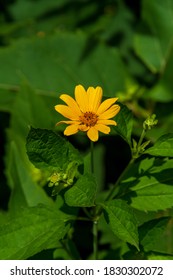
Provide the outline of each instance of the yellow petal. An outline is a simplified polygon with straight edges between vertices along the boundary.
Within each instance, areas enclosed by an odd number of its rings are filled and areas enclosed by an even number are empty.
[[[114,105],[112,106],[107,110],[103,112],[103,113],[99,115],[99,120],[104,119],[109,119],[114,117],[120,110],[120,106],[118,105]]]
[[[62,124],[62,123],[69,124],[75,124],[79,125],[79,122],[77,121],[67,121],[63,120],[65,121],[61,121],[57,123],[56,122],[56,126]]]
[[[78,114],[70,107],[65,105],[56,105],[55,108],[56,111],[65,117],[72,120],[78,120],[79,118]]]
[[[65,135],[67,136],[72,135],[78,132],[78,125],[77,124],[73,124],[68,126],[67,127],[64,132],[64,136]]]
[[[75,98],[79,107],[82,112],[87,112],[88,110],[88,95],[83,86],[81,85],[79,85],[75,87]]]
[[[101,103],[102,96],[103,92],[102,94],[102,88],[100,87],[92,88],[94,87],[89,87],[87,91],[89,99],[89,111],[92,112],[97,112],[98,109]]]
[[[95,125],[95,128],[99,131],[105,134],[109,134],[110,132],[110,128],[107,126],[103,124],[99,124]]]
[[[90,127],[85,125],[79,125],[79,130],[82,131],[88,131]]]
[[[108,99],[107,99],[101,103],[101,104],[97,111],[97,115],[103,114],[102,113],[110,108],[118,99],[119,98],[110,98]]]
[[[113,120],[105,119],[104,120],[102,119],[100,120],[99,121],[98,119],[97,124],[112,125],[115,125],[116,127],[117,123]]]
[[[76,101],[70,96],[66,94],[62,94],[60,97],[61,101],[62,100],[70,107],[74,110],[76,115],[81,115],[81,112]]]
[[[98,140],[99,136],[98,134],[98,130],[93,127],[89,128],[89,130],[87,132],[87,136],[88,136],[90,140],[94,142]]]

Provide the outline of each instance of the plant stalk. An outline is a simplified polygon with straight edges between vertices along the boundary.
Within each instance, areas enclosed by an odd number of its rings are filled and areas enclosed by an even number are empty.
[[[138,150],[141,145],[146,134],[146,130],[144,128],[143,130],[140,137],[139,141],[137,145]]]
[[[93,141],[90,141],[90,145],[91,159],[91,172],[93,175],[94,171],[94,145]]]
[[[97,260],[98,258],[98,221],[96,220],[94,221],[93,222],[93,254],[94,260]]]
[[[107,201],[111,200],[114,196],[115,191],[119,185],[119,184],[122,180],[124,177],[126,173],[134,162],[135,160],[136,159],[132,158],[131,159],[126,167],[120,175],[117,180],[114,186],[111,190],[106,199],[104,200]]]

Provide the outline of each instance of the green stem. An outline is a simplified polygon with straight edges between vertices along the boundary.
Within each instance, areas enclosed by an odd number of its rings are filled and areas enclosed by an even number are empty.
[[[94,259],[97,260],[98,258],[98,222],[99,221],[95,220],[93,222],[93,251]],[[91,173],[94,174],[94,145],[93,141],[90,141],[91,158]]]
[[[140,137],[139,141],[137,145],[137,147],[138,149],[141,145],[146,134],[146,130],[144,128],[143,130]]]
[[[94,260],[97,260],[98,258],[98,221],[96,220],[94,221],[93,222],[93,250]]]
[[[93,141],[90,141],[90,145],[91,157],[91,172],[93,175],[94,171],[94,145]]]
[[[71,258],[73,260],[77,259],[76,258],[76,256],[74,256],[68,245],[68,244],[65,240],[61,240],[60,242],[62,246],[67,253]],[[79,255],[78,259],[81,260],[81,258]]]
[[[131,158],[131,159],[128,164],[119,177],[114,186],[108,195],[105,201],[109,201],[110,200],[114,197],[115,191],[119,185],[119,184],[122,180],[129,169],[134,162],[135,160],[135,158]],[[140,147],[146,134],[146,130],[144,128],[143,130],[140,137],[139,141],[137,145],[138,149]]]
[[[109,201],[114,197],[115,193],[116,190],[119,185],[119,184],[122,180],[124,177],[126,173],[134,162],[135,160],[135,158],[132,158],[129,162],[128,164],[119,177],[114,186],[111,190],[106,199],[105,200],[105,201]],[[97,206],[96,207],[96,212],[95,210],[97,218],[102,214],[103,207],[99,205]]]
[[[92,218],[93,218],[91,214],[87,208],[83,207],[83,210],[84,212],[90,221]]]
[[[86,221],[91,222],[91,219],[86,217],[79,217],[75,218],[71,218],[70,221],[76,221],[77,220],[82,221]],[[68,221],[69,221],[69,220],[68,219]]]
[[[128,164],[119,177],[116,182],[113,188],[112,188],[105,201],[109,201],[110,200],[114,197],[115,191],[119,185],[119,184],[122,180],[124,177],[126,173],[134,162],[135,160],[133,157],[129,162]]]

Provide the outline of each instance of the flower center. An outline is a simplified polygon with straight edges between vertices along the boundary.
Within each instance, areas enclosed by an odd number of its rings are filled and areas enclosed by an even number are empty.
[[[90,127],[95,126],[96,122],[97,124],[98,117],[95,113],[89,112],[85,112],[81,117],[80,115],[80,120],[82,125],[85,125]]]

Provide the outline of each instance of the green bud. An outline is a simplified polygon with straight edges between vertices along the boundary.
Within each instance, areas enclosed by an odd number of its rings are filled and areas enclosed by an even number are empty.
[[[147,118],[144,122],[143,124],[143,128],[146,130],[149,130],[156,125],[157,125],[158,121],[156,118],[156,116],[157,115],[153,114]]]
[[[51,182],[49,182],[48,185],[48,187],[53,187],[54,184]]]
[[[68,185],[71,185],[73,183],[73,179],[68,179],[67,182]]]
[[[67,178],[67,174],[65,172],[62,177],[62,180],[66,180]]]
[[[60,181],[60,174],[55,172],[50,176],[50,178],[49,179],[51,183],[55,184],[55,183]]]
[[[69,163],[65,171],[66,172],[62,171],[55,172],[49,177],[48,181],[49,180],[48,186],[51,187],[53,187],[52,194],[52,195],[56,195],[64,188],[72,186],[74,179],[78,171],[77,172],[78,167],[78,163],[74,161]]]

